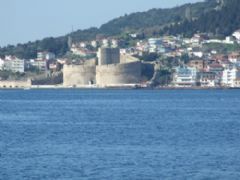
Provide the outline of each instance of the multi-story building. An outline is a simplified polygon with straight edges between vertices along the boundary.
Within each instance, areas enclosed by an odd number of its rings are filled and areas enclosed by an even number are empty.
[[[25,61],[14,56],[6,56],[5,58],[4,65],[5,66],[3,66],[5,70],[8,70],[14,72],[24,73],[25,71]]]
[[[207,71],[215,73],[216,77],[215,78],[215,83],[218,85],[222,84],[221,83],[222,76],[224,68],[223,65],[216,63],[212,63],[214,64],[207,65]]]
[[[166,48],[164,47],[163,40],[159,38],[151,38],[148,40],[149,52],[154,53],[164,53],[166,52]]]
[[[164,44],[162,39],[158,38],[151,38],[148,40],[149,52],[154,53],[164,53],[165,51],[164,45],[162,44]]]
[[[198,72],[197,75],[197,84],[202,87],[215,87],[216,83],[215,80],[216,82],[216,74],[213,72]]]
[[[17,72],[24,73],[25,71],[25,61],[21,59],[15,58],[11,61],[11,69],[13,72]]]
[[[225,69],[224,70],[222,74],[221,85],[224,86],[231,87],[235,87],[235,84],[237,77],[238,70],[234,67],[230,67]]]
[[[34,67],[40,71],[46,71],[47,70],[47,66],[48,62],[47,60],[40,60],[36,59],[38,60],[30,60],[30,65]]]
[[[3,70],[4,66],[4,60],[0,58],[0,70]]]
[[[191,60],[188,64],[188,66],[193,67],[200,71],[206,68],[206,61],[199,59],[201,60]]]
[[[37,59],[33,60],[30,61],[31,66],[35,67],[39,70],[41,71],[45,71],[48,70],[48,66],[49,62],[55,60],[56,57],[54,53],[43,51],[45,52],[38,52],[37,55]]]
[[[44,60],[48,60],[46,61],[51,60],[55,59],[55,54],[54,53],[43,51],[45,52],[38,52],[37,55],[37,60],[41,61]]]
[[[187,67],[183,66],[185,67],[179,67],[175,69],[175,72],[173,78],[173,84],[178,87],[184,87],[195,86],[196,84],[197,73],[197,69],[195,68]]]

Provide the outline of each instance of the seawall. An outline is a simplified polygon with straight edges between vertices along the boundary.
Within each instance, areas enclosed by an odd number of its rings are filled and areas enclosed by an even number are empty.
[[[30,88],[32,84],[31,81],[32,80],[28,80],[26,81],[0,81],[0,88]]]

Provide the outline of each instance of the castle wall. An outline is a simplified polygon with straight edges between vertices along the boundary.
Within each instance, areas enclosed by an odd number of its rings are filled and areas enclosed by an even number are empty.
[[[96,82],[96,66],[80,65],[64,65],[63,72],[63,84],[65,87],[72,86],[80,86],[84,85],[95,84]]]
[[[119,64],[107,65],[101,66],[97,66],[96,71],[96,79],[97,85],[102,86],[114,85],[125,84],[136,84],[140,82],[141,76],[141,64],[140,60],[135,62]]]
[[[28,80],[26,81],[0,81],[0,88],[30,88],[32,84],[31,81],[32,80]]]

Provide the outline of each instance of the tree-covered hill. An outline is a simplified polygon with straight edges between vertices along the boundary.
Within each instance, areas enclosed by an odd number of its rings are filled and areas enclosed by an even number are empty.
[[[183,31],[186,22],[189,28],[193,22],[188,19],[194,20],[194,22],[199,22],[205,20],[202,18],[212,14],[214,15],[217,4],[217,0],[205,0],[207,1],[191,4],[187,4],[180,6],[172,8],[166,9],[152,9],[146,12],[140,12],[134,13],[127,15],[114,19],[103,25],[99,28],[91,28],[84,30],[79,30],[70,34],[75,42],[95,39],[97,35],[110,36],[116,36],[128,32],[146,32],[146,30],[151,29],[151,33],[146,35],[151,35],[152,32],[163,33],[169,33],[173,34],[182,33],[182,29]],[[67,43],[69,34],[61,37],[53,38],[46,38],[42,40],[33,42],[29,42],[24,44],[19,44],[15,46],[9,46],[0,48],[0,56],[9,55],[15,55],[21,58],[25,58],[27,59],[36,57],[36,51],[50,51],[54,53],[58,56],[62,56],[67,52],[68,48]],[[225,27],[231,26],[232,27],[225,31],[229,32],[233,28],[230,21]],[[195,29],[191,32],[194,32],[198,26],[193,26]],[[211,24],[211,17],[208,22]],[[207,26],[202,29],[207,30]],[[176,24],[182,24],[177,26]],[[228,0],[233,1],[235,0]]]
[[[110,35],[115,35],[120,33],[124,31],[135,31],[144,30],[145,28],[149,28],[159,26],[161,27],[169,24],[184,21],[187,17],[188,19],[187,15],[192,17],[189,17],[195,19],[200,17],[206,13],[214,9],[217,5],[216,0],[210,0],[208,1],[200,2],[192,4],[187,4],[180,6],[172,8],[166,9],[152,9],[146,12],[142,12],[132,13],[133,14],[123,16],[110,21],[100,27],[100,31],[105,34]],[[188,13],[189,10],[189,15]]]
[[[168,27],[161,31],[162,34],[166,34],[166,33],[174,35],[181,34],[185,36],[192,36],[195,32],[211,33],[215,35],[222,36],[227,36],[231,34],[236,30],[240,28],[240,4],[239,0],[225,0],[223,6],[220,10],[215,9],[204,14],[197,19],[188,21],[186,20],[180,24],[173,25],[169,27]]]

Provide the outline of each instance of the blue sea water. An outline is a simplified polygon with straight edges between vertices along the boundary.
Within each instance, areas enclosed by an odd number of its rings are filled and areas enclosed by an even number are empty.
[[[89,180],[167,180],[240,180],[240,90],[234,90],[129,90],[31,90],[27,91],[19,90],[0,90],[0,180],[7,180]]]

